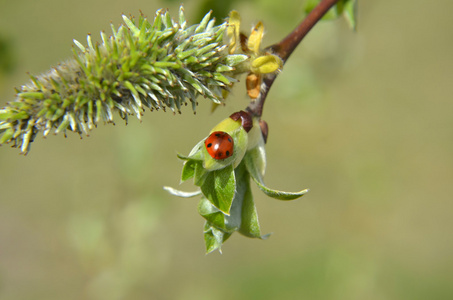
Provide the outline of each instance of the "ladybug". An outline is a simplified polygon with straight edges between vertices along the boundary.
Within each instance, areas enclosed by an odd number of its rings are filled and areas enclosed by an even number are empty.
[[[234,142],[232,138],[228,133],[221,131],[216,131],[211,133],[205,141],[205,146],[208,152],[211,157],[217,160],[222,160],[227,158],[233,155]]]

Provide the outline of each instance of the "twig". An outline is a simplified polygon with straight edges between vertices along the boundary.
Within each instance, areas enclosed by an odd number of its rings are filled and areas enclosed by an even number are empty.
[[[294,30],[278,43],[268,47],[270,51],[278,55],[283,61],[284,64],[291,54],[311,29],[327,12],[327,11],[340,0],[322,0],[307,16]],[[254,116],[261,117],[265,100],[270,89],[278,74],[271,74],[264,76],[260,94],[256,100],[251,101],[247,109],[248,112]]]

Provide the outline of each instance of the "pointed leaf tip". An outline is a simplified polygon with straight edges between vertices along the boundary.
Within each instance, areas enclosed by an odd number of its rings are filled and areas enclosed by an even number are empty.
[[[176,196],[184,198],[191,198],[197,196],[201,194],[201,191],[187,192],[181,191],[168,186],[164,186],[163,189],[173,195]]]
[[[262,191],[268,196],[278,200],[288,201],[290,200],[294,200],[300,197],[301,197],[309,191],[309,189],[305,189],[298,192],[288,192],[270,189],[252,177],[253,179],[260,189]]]

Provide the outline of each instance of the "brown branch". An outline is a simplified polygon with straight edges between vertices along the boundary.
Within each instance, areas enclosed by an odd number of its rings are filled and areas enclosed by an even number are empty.
[[[291,54],[311,29],[327,12],[327,11],[340,0],[322,0],[307,16],[294,30],[278,43],[268,47],[268,49],[279,56],[285,64]],[[257,99],[251,101],[246,110],[254,116],[261,117],[265,100],[270,89],[278,74],[272,74],[270,75],[264,76],[260,94]]]

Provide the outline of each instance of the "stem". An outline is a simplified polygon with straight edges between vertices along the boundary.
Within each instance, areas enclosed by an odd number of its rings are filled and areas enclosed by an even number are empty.
[[[268,47],[268,49],[279,56],[285,64],[289,57],[302,40],[316,23],[323,17],[332,6],[336,4],[339,0],[322,0],[307,16],[294,30],[278,43]],[[261,117],[265,100],[270,89],[278,74],[272,74],[264,76],[260,94],[256,100],[251,101],[246,110],[254,116]]]

